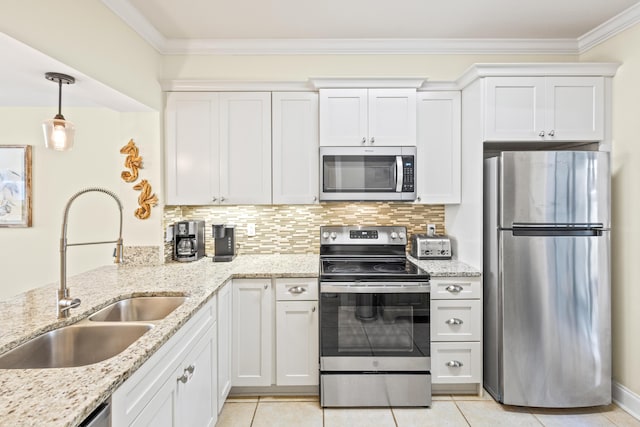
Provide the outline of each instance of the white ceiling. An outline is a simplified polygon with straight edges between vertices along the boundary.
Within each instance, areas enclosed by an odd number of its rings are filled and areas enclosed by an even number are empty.
[[[599,38],[611,34],[612,19],[617,27],[625,27],[640,21],[640,0],[632,0],[414,0],[183,0],[179,3],[174,0],[101,0],[162,53],[214,53],[218,52],[255,53],[270,53],[270,46],[278,46],[273,53],[287,52],[303,53],[306,45],[310,53],[324,52],[331,53],[340,52],[338,41],[346,42],[350,54],[357,50],[355,42],[360,41],[364,50],[370,52],[374,49],[400,49],[403,53],[435,50],[444,51],[449,47],[459,54],[463,40],[466,51],[478,49],[484,52],[482,42],[492,41],[490,49],[501,49],[495,41],[506,41],[505,46],[513,46],[513,41],[521,41],[531,49],[532,41],[539,41],[538,51],[547,49],[554,53],[579,53],[581,40],[600,29]]]

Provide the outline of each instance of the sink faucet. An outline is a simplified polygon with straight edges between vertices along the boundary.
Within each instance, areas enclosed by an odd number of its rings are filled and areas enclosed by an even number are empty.
[[[116,247],[114,255],[115,258],[114,263],[123,263],[122,214],[123,208],[120,199],[112,192],[106,189],[94,187],[81,190],[73,195],[66,204],[63,221],[60,242],[60,287],[58,291],[58,300],[57,307],[58,319],[68,318],[69,314],[69,309],[79,306],[81,301],[77,298],[71,298],[66,283],[66,254],[68,246],[76,246],[115,243]],[[68,215],[72,202],[81,195],[90,192],[102,192],[112,197],[117,203],[119,210],[119,234],[117,240],[76,243],[67,243],[67,233]]]

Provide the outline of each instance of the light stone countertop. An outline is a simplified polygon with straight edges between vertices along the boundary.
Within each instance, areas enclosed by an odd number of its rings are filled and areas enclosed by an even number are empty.
[[[220,286],[233,278],[272,277],[317,277],[319,270],[319,255],[282,254],[278,255],[243,255],[228,263],[214,263],[208,258],[189,263],[169,263],[158,266],[105,266],[68,278],[71,296],[82,299],[80,307],[71,310],[69,319],[58,320],[55,306],[57,283],[38,288],[0,302],[0,354],[42,333],[79,321],[115,301],[132,296],[167,295],[189,295],[188,300],[117,356],[95,364],[73,368],[39,369],[0,369],[0,426],[70,426],[76,426],[104,401],[212,297]],[[435,276],[445,275],[480,275],[479,271],[457,261],[415,261]]]
[[[432,278],[445,277],[481,277],[481,271],[463,262],[454,259],[450,260],[418,260],[407,253],[407,258],[425,270],[429,272]]]

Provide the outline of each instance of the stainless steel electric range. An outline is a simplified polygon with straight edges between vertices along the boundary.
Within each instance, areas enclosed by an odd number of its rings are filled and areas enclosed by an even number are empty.
[[[320,229],[320,387],[321,407],[369,406],[431,406],[430,348],[430,274],[406,259],[407,236],[405,227],[375,226],[347,226],[343,227],[325,226]]]

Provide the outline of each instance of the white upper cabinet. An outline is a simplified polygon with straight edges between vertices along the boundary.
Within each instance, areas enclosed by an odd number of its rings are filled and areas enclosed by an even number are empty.
[[[417,92],[417,178],[416,185],[417,195],[416,202],[427,204],[455,204],[460,203],[461,197],[461,97],[459,91],[439,91],[435,92]]]
[[[320,89],[320,145],[331,146],[360,146],[367,145],[390,146],[416,145],[416,89]]]
[[[318,203],[319,179],[318,111],[318,94],[313,92],[273,92],[272,97],[272,158],[273,190],[272,199],[274,204],[309,204]]]
[[[200,205],[211,204],[213,195],[219,193],[220,176],[217,166],[212,168],[213,164],[217,165],[219,157],[219,134],[218,127],[219,101],[217,93],[202,93],[168,93],[167,98],[166,115],[165,119],[166,127],[165,137],[166,143],[165,161],[166,165],[166,203],[171,205],[188,204]]]
[[[486,102],[484,134],[484,141],[601,141],[604,137],[604,77],[526,77],[485,77]]]
[[[219,94],[220,100],[220,202],[226,204],[271,204],[271,94],[267,92],[229,92]]]
[[[201,92],[197,93],[176,92],[167,94],[166,123],[166,161],[167,205],[248,204],[271,204],[271,101],[269,92],[227,92],[223,93]]]

